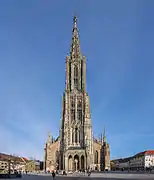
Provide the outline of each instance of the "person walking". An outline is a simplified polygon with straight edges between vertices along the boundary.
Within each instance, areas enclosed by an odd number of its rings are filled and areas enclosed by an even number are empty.
[[[92,175],[91,174],[91,170],[89,168],[87,172],[88,176]]]
[[[52,174],[53,180],[55,177],[55,173],[53,169]]]

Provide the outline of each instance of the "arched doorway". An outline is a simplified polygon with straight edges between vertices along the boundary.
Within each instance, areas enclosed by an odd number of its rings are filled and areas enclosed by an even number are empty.
[[[95,168],[96,172],[98,169],[98,165],[96,165]]]
[[[82,154],[81,159],[81,170],[84,170],[85,166],[84,168],[84,156]]]
[[[73,163],[73,159],[71,155],[70,155],[68,159],[68,170],[71,171],[73,170],[73,165],[72,167]]]
[[[79,157],[80,156],[76,155],[74,157],[74,169],[75,171],[79,170]]]

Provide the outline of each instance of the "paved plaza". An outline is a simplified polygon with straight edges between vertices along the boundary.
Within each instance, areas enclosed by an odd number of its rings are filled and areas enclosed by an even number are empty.
[[[73,180],[84,180],[91,179],[96,180],[94,179],[111,180],[154,180],[154,174],[147,174],[149,173],[144,174],[122,173],[92,173],[90,177],[89,177],[86,175],[81,174],[71,175],[66,176],[58,175],[55,178],[55,180],[60,180],[64,179]],[[49,174],[41,174],[37,175],[23,175],[22,180],[52,180],[52,176]]]

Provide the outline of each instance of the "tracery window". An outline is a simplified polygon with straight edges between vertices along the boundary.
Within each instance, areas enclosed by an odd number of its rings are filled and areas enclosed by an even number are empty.
[[[82,119],[82,109],[78,109],[77,112],[77,117],[80,122]]]
[[[71,102],[71,121],[74,121],[75,119],[75,96],[71,96],[70,102],[71,100],[70,104]]]
[[[71,112],[71,121],[74,121],[75,119],[75,109],[72,109]]]
[[[72,130],[72,143],[74,143],[74,134]]]
[[[78,89],[78,79],[76,78],[74,78],[74,88],[77,89]]]
[[[78,77],[78,68],[76,64],[74,67],[74,77]]]
[[[75,98],[72,97],[71,100],[71,108],[75,108]]]
[[[82,108],[82,101],[79,97],[78,99],[78,109],[81,108]]]
[[[75,142],[76,144],[78,140],[78,136],[77,138],[78,134],[78,130],[79,129],[75,128]]]
[[[77,89],[78,89],[78,68],[76,64],[74,67],[74,88]]]

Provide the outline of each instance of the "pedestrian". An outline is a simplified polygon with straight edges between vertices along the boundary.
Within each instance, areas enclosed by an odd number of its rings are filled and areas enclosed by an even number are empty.
[[[52,174],[53,180],[55,177],[55,173],[53,169]]]
[[[92,175],[91,174],[91,170],[89,168],[87,172],[88,176]]]

